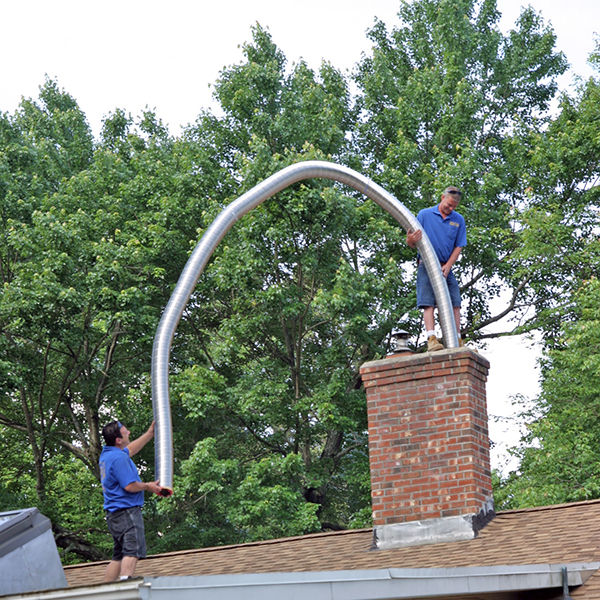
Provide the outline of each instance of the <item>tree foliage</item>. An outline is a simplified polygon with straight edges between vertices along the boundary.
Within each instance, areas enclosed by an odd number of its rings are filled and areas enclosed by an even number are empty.
[[[556,77],[566,70],[566,57],[554,50],[555,35],[532,8],[524,9],[514,27],[506,36],[498,28],[499,15],[495,0],[426,0],[417,2],[401,2],[399,16],[402,24],[389,32],[381,21],[368,33],[374,44],[373,55],[364,57],[357,70],[357,81],[363,93],[359,99],[362,118],[355,133],[355,144],[367,168],[415,213],[437,202],[440,191],[450,184],[459,186],[465,193],[459,209],[468,222],[468,243],[456,268],[463,296],[463,336],[480,339],[494,335],[484,328],[510,314],[515,323],[502,333],[513,333],[537,326],[537,312],[529,309],[540,301],[535,286],[536,274],[529,271],[517,251],[522,246],[522,209],[529,205],[526,189],[531,138],[541,133],[548,118],[549,104],[557,90]]]
[[[46,508],[53,516],[50,486],[57,484],[57,471],[70,468],[55,457],[61,454],[67,462],[77,459],[97,478],[101,443],[98,426],[112,414],[126,415],[133,426],[139,418],[149,421],[147,378],[153,331],[189,248],[189,241],[203,221],[198,198],[191,195],[199,185],[186,182],[185,158],[151,113],[143,116],[136,131],[130,131],[133,123],[119,110],[105,122],[106,137],[91,154],[91,134],[72,98],[49,80],[42,89],[43,108],[27,100],[14,119],[5,118],[7,150],[3,155],[3,254],[1,259],[4,288],[0,304],[2,360],[0,371],[3,393],[0,399],[0,424],[27,437],[32,466],[22,466],[34,470],[36,495],[28,501]],[[27,174],[16,157],[28,157]]]
[[[541,393],[521,417],[527,425],[526,433],[512,453],[520,460],[518,468],[498,480],[496,494],[502,505],[510,508],[600,498],[597,457],[599,452],[597,399],[600,386],[598,365],[599,349],[599,257],[598,233],[600,122],[598,111],[600,87],[595,78],[581,84],[575,98],[563,97],[559,116],[551,123],[546,134],[537,136],[531,163],[531,202],[526,212],[524,243],[519,252],[526,258],[530,270],[536,269],[539,296],[543,298],[540,313],[540,325],[545,334],[541,376]]]
[[[192,309],[185,315],[182,330],[188,331],[186,354],[194,353],[194,364],[176,376],[185,408],[207,424],[203,438],[182,466],[185,475],[166,514],[171,519],[182,513],[194,522],[196,535],[205,536],[207,543],[257,539],[269,535],[296,534],[363,523],[369,510],[368,486],[364,485],[366,458],[366,413],[358,373],[361,362],[382,350],[392,326],[411,304],[402,294],[393,293],[404,286],[402,273],[376,243],[386,238],[398,244],[401,235],[366,203],[328,183],[307,181],[281,193],[252,212],[223,242],[191,301]],[[224,110],[224,117],[209,122],[227,149],[241,134],[246,148],[232,165],[243,183],[236,195],[289,164],[306,159],[342,158],[347,151],[346,129],[352,112],[345,80],[330,65],[324,64],[317,76],[302,63],[285,72],[283,57],[264,29],[255,28],[253,43],[243,47],[248,61],[223,71],[214,91]],[[198,140],[206,119],[187,133]]]
[[[598,391],[600,387],[600,284],[597,278],[593,278],[583,286],[573,300],[577,319],[565,322],[551,350],[546,353],[543,363],[542,393],[535,401],[526,415],[528,427],[520,445],[512,451],[519,460],[519,468],[498,480],[495,495],[500,506],[504,508],[517,508],[600,498],[600,468],[597,457],[600,451]]]

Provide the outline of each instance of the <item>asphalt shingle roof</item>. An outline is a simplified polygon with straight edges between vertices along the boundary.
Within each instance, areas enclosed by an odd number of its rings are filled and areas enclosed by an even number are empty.
[[[309,535],[237,545],[198,549],[153,555],[138,563],[136,576],[170,576],[312,571],[322,571],[395,568],[438,568],[507,565],[586,563],[600,561],[600,500],[502,512],[472,540],[386,550],[372,550],[372,529],[367,529]],[[69,586],[88,585],[102,582],[107,561],[64,567]],[[574,599],[581,598],[600,600],[600,574],[594,574],[585,585],[571,593]]]

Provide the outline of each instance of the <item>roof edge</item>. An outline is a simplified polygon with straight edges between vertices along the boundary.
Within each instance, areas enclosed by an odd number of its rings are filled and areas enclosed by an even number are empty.
[[[586,563],[528,565],[506,565],[491,567],[467,567],[432,569],[397,569],[311,572],[294,572],[255,574],[193,576],[147,577],[115,583],[9,596],[4,596],[5,600],[26,599],[31,600],[167,600],[176,592],[178,600],[189,600],[201,593],[203,600],[275,600],[310,596],[311,600],[381,600],[459,596],[464,597],[496,593],[515,594],[519,592],[563,587],[563,568],[567,568],[568,586],[575,587],[582,585],[600,566],[600,562]]]
[[[529,512],[537,512],[549,510],[567,509],[568,508],[589,505],[600,504],[600,499],[594,499],[590,500],[586,500],[575,502],[570,502],[558,504],[521,508],[517,509],[501,510],[497,511],[495,515],[499,516],[509,514]]]
[[[514,565],[477,567],[397,569],[305,572],[144,578],[150,585],[153,595],[159,591],[176,590],[180,595],[187,589],[193,589],[196,595],[201,591],[203,600],[214,600],[225,597],[236,600],[275,600],[302,597],[309,593],[312,600],[334,600],[339,597],[348,600],[384,600],[420,597],[425,598],[443,596],[520,592],[563,587],[563,570],[566,566],[569,587],[578,587],[600,568],[600,562],[589,563]]]

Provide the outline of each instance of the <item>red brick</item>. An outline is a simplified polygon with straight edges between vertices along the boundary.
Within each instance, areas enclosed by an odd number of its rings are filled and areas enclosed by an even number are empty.
[[[472,351],[445,353],[393,357],[363,365],[361,372],[367,393],[373,498],[373,516],[375,525],[476,512],[491,492],[491,485],[485,399],[485,383],[490,363]]]

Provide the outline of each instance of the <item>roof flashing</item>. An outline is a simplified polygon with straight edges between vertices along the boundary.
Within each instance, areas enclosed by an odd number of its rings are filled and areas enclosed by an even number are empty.
[[[417,598],[434,600],[440,598],[477,596],[477,598],[494,597],[500,593],[504,599],[516,598],[524,592],[563,588],[562,569],[566,567],[569,587],[581,586],[600,566],[600,562],[586,563],[526,565],[510,565],[478,567],[396,569],[307,572],[292,572],[224,575],[147,577],[110,584],[101,584],[14,596],[5,596],[4,600],[23,598],[30,600],[167,600],[176,596],[177,600],[197,600],[200,593],[203,600],[303,600],[308,596],[313,600],[398,600]]]

